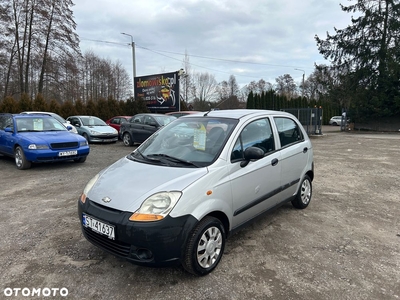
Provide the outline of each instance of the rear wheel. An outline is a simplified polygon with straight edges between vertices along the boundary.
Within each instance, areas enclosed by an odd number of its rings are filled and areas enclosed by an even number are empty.
[[[298,192],[295,198],[295,199],[292,200],[292,204],[295,208],[302,209],[306,208],[309,204],[311,200],[312,194],[312,185],[310,177],[307,174],[303,179]]]
[[[131,136],[128,132],[127,132],[123,134],[123,142],[125,146],[132,146],[133,144]]]
[[[14,152],[15,161],[17,168],[21,170],[30,168],[31,166],[31,162],[27,160],[23,151],[21,147],[19,146],[17,146]]]
[[[189,237],[184,254],[182,265],[183,265],[184,269],[193,274],[202,276],[207,274],[214,270],[222,258],[225,244],[225,231],[223,225],[217,218],[211,217],[206,217],[199,222]]]

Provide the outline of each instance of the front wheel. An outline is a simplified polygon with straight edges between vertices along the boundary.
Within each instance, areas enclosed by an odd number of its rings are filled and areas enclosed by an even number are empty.
[[[123,142],[125,146],[132,146],[133,144],[131,136],[128,132],[127,132],[123,134]]]
[[[312,185],[310,177],[306,174],[302,181],[298,192],[295,198],[292,200],[292,204],[295,208],[302,209],[306,208],[309,204],[311,200],[312,194]]]
[[[81,157],[73,160],[76,162],[79,163],[84,163],[85,162],[87,157],[85,156],[86,157]]]
[[[206,217],[199,222],[189,237],[183,256],[183,260],[182,264],[185,270],[195,275],[203,276],[214,270],[222,258],[225,244],[225,231],[223,225],[217,218],[211,217]]]
[[[27,160],[23,151],[21,147],[19,146],[17,146],[14,152],[15,161],[17,168],[21,170],[30,168],[31,166],[31,162]]]

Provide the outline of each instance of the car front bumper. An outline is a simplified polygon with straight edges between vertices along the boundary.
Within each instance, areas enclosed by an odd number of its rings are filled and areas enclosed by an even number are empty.
[[[90,138],[90,142],[93,143],[97,142],[100,143],[108,143],[117,142],[118,140],[118,134],[114,134],[116,135],[109,135],[99,136],[91,135]]]
[[[96,246],[116,256],[127,260],[138,265],[153,266],[162,266],[180,263],[182,255],[187,238],[197,222],[197,219],[190,215],[174,218],[167,216],[163,220],[151,222],[133,222],[128,219],[133,213],[113,210],[93,202],[88,199],[84,204],[78,199],[78,211],[82,232],[86,239]],[[83,225],[83,213],[115,227],[115,239],[113,240],[90,229]]]
[[[24,154],[27,160],[33,162],[50,162],[70,160],[81,159],[79,158],[85,157],[89,154],[90,150],[89,146],[84,147],[80,147],[79,149],[61,149],[57,150],[47,149],[36,150],[24,149]],[[65,152],[68,151],[77,151],[77,155],[70,155],[60,156],[60,152]]]

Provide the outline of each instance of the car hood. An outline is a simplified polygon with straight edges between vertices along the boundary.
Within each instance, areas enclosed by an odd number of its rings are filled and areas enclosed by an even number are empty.
[[[145,199],[158,192],[165,191],[181,191],[189,185],[207,173],[207,168],[182,168],[153,165],[130,160],[125,157],[121,159],[100,173],[97,181],[87,195],[89,199],[104,206],[123,211],[133,212],[137,210]],[[101,200],[107,197],[111,199],[108,203]]]
[[[19,137],[24,140],[30,143],[37,144],[50,144],[54,143],[77,142],[86,141],[82,136],[74,134],[74,133],[66,131],[44,131],[42,132],[33,132],[19,133]]]
[[[111,133],[116,134],[115,131],[115,129],[108,125],[107,126],[103,125],[104,126],[82,126],[85,128],[96,131],[100,133]]]

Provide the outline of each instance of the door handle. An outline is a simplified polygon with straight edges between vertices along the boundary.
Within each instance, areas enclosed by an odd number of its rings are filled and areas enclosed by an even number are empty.
[[[271,163],[272,166],[276,166],[278,164],[279,160],[276,158],[272,160]]]
[[[305,153],[309,150],[308,149],[306,146],[303,150],[303,153]]]

